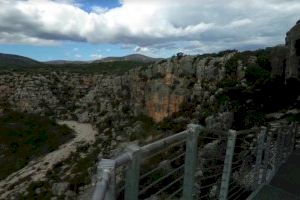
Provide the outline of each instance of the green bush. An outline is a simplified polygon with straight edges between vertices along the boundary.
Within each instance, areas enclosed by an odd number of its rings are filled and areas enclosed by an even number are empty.
[[[248,111],[245,117],[245,127],[249,128],[255,126],[255,125],[259,125],[263,123],[265,121],[264,116],[265,116],[264,113],[257,111]]]
[[[238,62],[238,57],[236,56],[231,57],[226,63],[225,66],[226,73],[227,75],[231,75],[231,76],[236,74],[239,63]]]
[[[271,65],[268,55],[265,53],[259,53],[257,56],[257,64],[262,68],[268,71],[271,71],[272,67],[271,69]]]
[[[269,72],[258,65],[254,65],[248,67],[245,74],[245,77],[248,82],[248,83],[253,84],[257,84],[262,83],[270,79],[271,76]]]
[[[222,80],[218,85],[218,87],[222,88],[226,88],[235,87],[238,83],[238,81],[234,79],[228,78],[226,78]]]
[[[53,196],[52,192],[51,191],[51,187],[49,183],[48,182],[38,181],[36,182],[32,182],[27,189],[27,194],[25,195],[23,195],[19,198],[22,200],[30,199],[31,200],[40,200],[38,199],[50,200]],[[36,191],[37,189],[41,191],[38,194]]]
[[[0,154],[3,156],[0,156],[0,180],[4,178],[13,172],[25,166],[30,161],[33,159],[46,154],[57,149],[61,145],[73,137],[72,131],[66,126],[57,125],[54,121],[47,118],[36,115],[16,112],[10,112],[0,116],[0,145],[1,149]]]

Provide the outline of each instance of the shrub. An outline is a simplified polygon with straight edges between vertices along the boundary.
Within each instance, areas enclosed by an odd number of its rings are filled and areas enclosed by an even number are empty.
[[[225,78],[227,79],[223,79],[219,84],[218,82],[218,87],[222,88],[235,87],[238,83],[239,82],[234,79],[229,78]]]
[[[226,73],[227,75],[231,75],[231,76],[236,74],[239,63],[238,62],[238,57],[236,56],[231,57],[226,63],[225,66]]]
[[[73,137],[72,131],[68,127],[64,126],[57,125],[54,121],[49,119],[45,117],[41,117],[37,115],[21,113],[17,112],[10,112],[5,114],[0,117],[0,146],[4,148],[1,151],[2,157],[0,157],[0,179],[3,179],[11,173],[23,167],[30,161],[33,159],[46,154],[56,149],[61,145]]]
[[[257,55],[257,64],[262,68],[268,71],[272,71],[270,70],[272,69],[270,61],[266,53],[261,53]]]
[[[250,84],[261,83],[267,80],[269,80],[270,76],[270,72],[269,72],[258,65],[251,65],[253,66],[249,66],[246,71],[245,76],[247,80]]]
[[[53,197],[53,193],[51,191],[51,187],[49,183],[47,182],[42,181],[38,181],[36,182],[32,182],[27,189],[27,191],[26,195],[22,195],[19,199],[24,200],[29,199],[36,200],[40,199],[49,200]],[[36,191],[37,189],[41,191],[38,194]]]

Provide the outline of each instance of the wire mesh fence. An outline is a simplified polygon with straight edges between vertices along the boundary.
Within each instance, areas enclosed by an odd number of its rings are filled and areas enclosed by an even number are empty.
[[[220,185],[223,172],[225,155],[226,155],[226,150],[227,138],[226,133],[222,135],[215,135],[211,132],[205,133],[211,136],[198,136],[201,141],[199,146],[198,165],[196,174],[195,191],[195,199],[217,199],[219,195]]]
[[[245,199],[262,184],[269,182],[281,165],[288,158],[289,154],[293,151],[293,147],[296,129],[294,124],[273,123],[268,127],[255,128],[243,131],[213,132],[202,129],[198,126],[194,125],[185,131],[142,147],[135,146],[130,150],[116,158],[106,162],[102,161],[102,167],[98,171],[100,175],[94,195],[94,199],[123,199],[127,200],[148,199],[170,199],[174,200],[179,199],[227,199],[231,200],[240,199]]]

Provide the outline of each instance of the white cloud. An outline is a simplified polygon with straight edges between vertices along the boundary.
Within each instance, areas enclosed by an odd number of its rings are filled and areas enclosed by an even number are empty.
[[[80,54],[75,54],[75,58],[82,58],[82,55]]]
[[[98,59],[102,59],[103,57],[103,55],[99,54],[91,54],[90,57],[94,60]]]
[[[60,44],[61,43],[56,40],[48,39],[44,39],[32,36],[29,36],[22,33],[17,33],[1,32],[1,29],[0,31],[0,44],[26,44],[43,45],[52,46]]]
[[[251,21],[253,20],[247,19],[242,19],[240,20],[232,21],[229,26],[229,27],[234,28],[248,25],[254,22]]]
[[[112,8],[92,7],[92,11],[88,12],[84,10],[82,5],[78,4],[73,0],[0,0],[0,43],[18,43],[48,45],[56,44],[60,41],[80,41],[92,43],[115,43],[140,47],[139,52],[152,52],[160,48],[183,48],[190,46],[190,41],[198,41],[201,45],[201,49],[212,50],[227,48],[245,48],[249,45],[269,46],[284,42],[285,32],[299,19],[300,1],[296,0],[226,0],[222,1],[216,0],[188,0],[184,1],[180,0],[122,0],[120,7]]]
[[[99,14],[99,15],[103,14],[109,10],[108,8],[98,7],[100,6],[94,6],[93,8],[92,6],[92,11],[95,13]]]

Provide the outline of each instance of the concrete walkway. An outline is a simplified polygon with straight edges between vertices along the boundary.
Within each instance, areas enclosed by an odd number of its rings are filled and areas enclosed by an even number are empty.
[[[283,164],[276,174],[272,180],[269,185],[267,185],[263,186],[254,199],[257,200],[300,200],[300,149],[296,149],[291,155],[287,161],[287,162]]]

